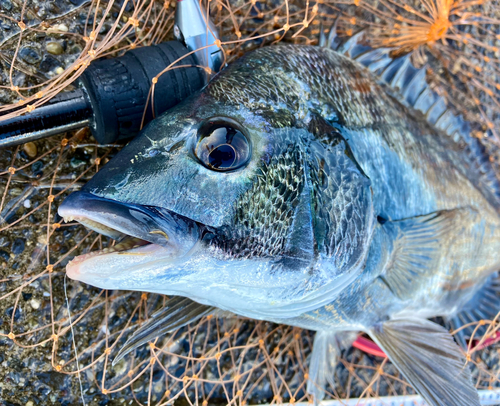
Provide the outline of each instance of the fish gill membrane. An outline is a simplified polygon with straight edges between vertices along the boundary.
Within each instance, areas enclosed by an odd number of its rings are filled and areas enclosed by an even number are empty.
[[[181,397],[205,404],[225,404],[233,401],[251,403],[264,399],[294,403],[307,398],[305,384],[311,385],[310,375],[322,373],[325,381],[330,382],[329,395],[338,398],[373,396],[380,394],[402,394],[411,389],[388,361],[366,356],[350,348],[352,333],[348,334],[337,352],[330,344],[329,359],[309,371],[307,357],[312,345],[310,332],[293,327],[280,326],[231,317],[222,319],[208,315],[189,326],[158,339],[151,338],[151,344],[135,351],[111,367],[111,360],[138,325],[147,326],[142,320],[154,320],[161,316],[169,301],[162,297],[122,291],[101,291],[82,284],[71,284],[68,294],[73,324],[68,318],[62,294],[62,268],[78,251],[109,246],[111,252],[112,241],[88,231],[72,222],[64,224],[61,218],[54,217],[55,208],[70,189],[85,182],[115,151],[112,146],[98,147],[81,132],[70,138],[34,143],[38,150],[35,158],[31,158],[32,148],[12,149],[5,158],[5,193],[1,203],[9,210],[2,211],[2,217],[7,218],[3,226],[7,244],[4,252],[12,251],[4,267],[6,278],[2,281],[4,292],[1,302],[7,311],[2,334],[6,343],[13,343],[19,346],[6,346],[5,354],[8,360],[5,373],[9,375],[2,388],[2,398],[27,402],[50,389],[52,395],[45,397],[42,403],[56,404],[65,398],[71,398],[71,379],[64,378],[51,387],[48,377],[73,376],[80,370],[84,381],[84,396],[90,403],[123,395],[148,404],[162,404]],[[380,12],[376,13],[363,3],[344,6],[339,4],[321,5],[314,10],[314,4],[278,3],[274,5],[257,2],[256,10],[264,10],[261,17],[278,26],[285,21],[291,28],[281,30],[276,38],[270,35],[270,42],[285,34],[285,40],[306,42],[317,37],[319,18],[334,20],[340,11],[339,32],[348,36],[364,25],[374,30],[385,24],[398,24],[400,17],[383,3],[378,5]],[[468,39],[467,33],[478,41],[484,41],[487,35],[480,31],[481,13],[488,13],[488,24],[496,24],[492,17],[495,13],[487,5],[471,4],[475,14],[458,3],[448,10],[449,20],[453,22],[445,33],[453,42],[457,38]],[[471,341],[465,353],[469,365],[474,364],[473,374],[475,385],[486,388],[496,386],[495,369],[498,365],[494,351],[475,349],[476,341]],[[178,255],[178,251],[167,245],[165,235],[158,233],[149,235],[150,228],[145,227],[130,239],[118,234],[111,235],[119,240],[114,259],[129,244],[140,246],[131,250],[164,250],[169,252],[166,256]],[[457,325],[470,324],[466,337],[478,335],[481,342],[495,335],[497,315],[485,310],[482,302],[475,308],[482,314],[479,318],[470,312],[456,316],[463,321]],[[484,74],[467,62],[452,68],[460,73],[474,72],[466,84],[471,86],[477,99],[469,102],[495,110],[488,91],[489,82],[480,87],[476,78]],[[411,43],[413,59],[427,58],[432,65],[432,55],[446,55],[449,49],[466,54],[467,49],[455,49],[442,41],[436,41],[426,57],[427,43]],[[33,381],[34,385],[24,384],[22,394],[19,389],[23,383],[22,378],[14,373],[11,354],[20,354],[20,346],[27,346],[36,356],[27,359],[26,352],[22,353],[23,371],[26,376],[33,370],[41,371]],[[432,252],[432,246],[416,245],[398,264],[414,261],[425,267],[430,267],[428,257],[434,265],[438,259]],[[411,238],[437,236],[431,228],[448,216],[438,216],[437,220],[426,218],[424,228],[408,223],[393,227],[392,233],[415,230]],[[228,60],[236,59],[246,37],[245,22],[249,28],[260,16],[245,19],[245,8],[231,9],[231,14],[243,16],[238,31],[228,32],[237,40],[239,31],[243,41],[235,45],[234,53],[227,53]],[[467,113],[473,132],[481,131],[481,127],[474,126],[474,122],[487,123],[496,116],[481,108],[477,114],[472,107]],[[385,282],[400,296],[407,285],[399,278],[407,275],[387,275]],[[398,337],[399,330],[392,325],[380,333],[378,329],[370,334],[394,358],[383,344],[384,337],[376,338],[377,333]],[[70,322],[75,328],[78,366],[72,354],[69,330]],[[87,221],[87,226],[106,235],[116,229],[98,222],[91,224]],[[446,4],[436,3],[438,14],[428,13],[438,23],[446,13]],[[411,28],[416,14],[402,8],[398,12]],[[437,363],[466,363],[455,354]],[[495,134],[484,130],[485,144],[494,143]],[[472,31],[460,32],[460,20],[471,25]],[[451,92],[470,94],[459,86],[449,88],[442,86]],[[488,70],[484,54],[474,63]],[[24,267],[30,255],[35,261],[26,272]],[[393,27],[390,41],[403,32]],[[337,334],[327,339],[327,343],[337,342],[341,335]],[[318,333],[314,347],[324,348]],[[418,38],[419,33],[411,31],[405,38]],[[467,219],[474,216],[473,211],[459,214]],[[469,156],[464,164],[470,169],[474,164]],[[444,233],[450,224],[439,227],[438,235]],[[33,243],[22,250],[20,240]],[[202,222],[197,219],[196,225],[203,228],[211,225]],[[460,105],[461,97],[446,97]],[[318,398],[322,395],[322,383],[315,393]],[[295,290],[287,299],[300,297]],[[435,97],[428,93],[419,102]],[[407,70],[397,70],[404,76],[409,77]],[[408,45],[392,43],[392,46],[403,48]],[[29,40],[30,26],[23,36]],[[416,327],[405,324],[405,332]],[[332,274],[338,273],[339,266],[331,269]],[[443,79],[439,74],[433,77],[438,82]],[[340,358],[340,363],[334,364],[335,355]],[[433,331],[432,327],[425,325],[421,328]],[[77,398],[80,392],[75,386],[74,393]],[[311,361],[322,359],[313,354]],[[315,119],[315,127],[324,125]],[[271,318],[265,316],[250,315],[256,318]],[[149,316],[156,310],[160,316]],[[140,3],[131,13],[141,9]],[[206,239],[211,230],[204,230]],[[422,250],[427,254],[416,257]],[[235,22],[228,19],[232,28]],[[233,300],[227,307],[236,305]],[[289,38],[299,30],[299,35]],[[248,3],[249,10],[255,5]],[[222,206],[226,201],[219,198]],[[147,233],[149,238],[141,239]],[[461,289],[467,290],[467,283]],[[419,339],[413,345],[418,347]],[[434,108],[434,116],[439,116]],[[310,21],[307,25],[301,20]],[[272,18],[274,12],[278,19]],[[377,39],[384,37],[376,34]],[[448,345],[445,339],[443,347]]]

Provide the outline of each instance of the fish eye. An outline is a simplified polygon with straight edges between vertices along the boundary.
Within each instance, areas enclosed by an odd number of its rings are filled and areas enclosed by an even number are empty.
[[[198,140],[194,151],[197,158],[203,165],[212,170],[219,171],[230,171],[241,167],[247,163],[250,157],[251,150],[249,141],[240,128],[239,124],[229,119],[212,119],[201,125],[198,131]]]

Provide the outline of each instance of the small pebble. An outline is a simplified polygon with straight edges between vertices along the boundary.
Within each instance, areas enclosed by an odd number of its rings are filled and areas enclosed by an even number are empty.
[[[38,300],[33,298],[33,299],[29,300],[31,301],[29,302],[31,307],[35,310],[39,309],[41,304],[42,303]]]
[[[47,17],[47,10],[46,8],[42,6],[43,7],[38,8],[37,12],[36,10],[36,15],[41,19],[43,20],[44,19]]]
[[[37,51],[31,48],[27,47],[23,47],[19,52],[19,55],[22,60],[29,64],[33,65],[39,62],[40,62],[41,58]]]
[[[24,144],[23,149],[30,158],[32,158],[36,157],[37,153],[37,147],[35,143],[33,142],[26,142],[28,143]]]
[[[64,72],[64,68],[63,68],[59,66],[59,67],[56,68],[54,72],[58,75],[62,74]]]
[[[18,86],[21,87],[25,85],[26,78],[26,74],[22,72],[19,72],[14,75],[13,80],[12,82],[14,86]]]
[[[59,55],[63,53],[65,51],[64,50],[61,44],[57,42],[50,42],[46,44],[46,50],[51,54],[55,55]]]
[[[56,24],[56,25],[49,27],[47,30],[48,33],[59,32],[68,32],[68,27],[64,24]]]
[[[0,28],[5,31],[10,31],[11,29],[12,28],[10,24],[5,22],[6,21],[0,21]]]
[[[41,171],[43,168],[43,163],[40,161],[35,161],[31,166],[32,173],[35,173]]]
[[[0,258],[1,258],[6,261],[9,261],[10,257],[9,253],[5,252],[7,251],[1,250],[0,251]]]
[[[30,207],[31,209],[31,203],[30,199],[26,199],[23,204],[25,208],[29,209]]]
[[[24,251],[25,247],[25,241],[22,239],[18,238],[13,242],[12,247],[11,249],[13,254],[18,255],[22,253]]]
[[[70,47],[68,53],[73,54],[80,54],[82,51],[83,50],[81,46],[77,44]]]
[[[0,0],[0,7],[5,11],[10,11],[12,8],[12,3],[8,0]]]
[[[47,53],[43,56],[43,58],[39,66],[39,70],[46,73],[55,71],[56,67],[61,67],[61,63],[53,56]]]
[[[85,161],[79,159],[75,157],[73,157],[70,161],[70,166],[73,168],[77,168],[85,164]]]
[[[25,406],[34,406],[34,403],[32,401],[28,401]]]
[[[11,308],[6,309],[5,313],[9,318],[13,316],[14,315],[13,319],[16,321],[21,317],[22,313],[21,309],[18,307],[17,306],[14,314],[14,306],[10,307]],[[16,383],[19,383],[19,380],[16,376]]]

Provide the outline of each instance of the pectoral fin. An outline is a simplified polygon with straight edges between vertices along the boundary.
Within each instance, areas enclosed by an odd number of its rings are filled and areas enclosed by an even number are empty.
[[[395,221],[387,221],[383,226],[388,233],[393,235],[393,248],[390,261],[381,277],[394,294],[403,299],[411,298],[416,291],[414,287],[431,276],[440,266],[440,260],[445,249],[456,241],[456,234],[464,231],[461,225],[466,224],[473,224],[478,214],[469,208],[446,211],[441,211],[422,216]]]
[[[480,406],[479,398],[476,390],[472,384],[470,371],[457,345],[449,333],[443,327],[424,319],[397,319],[378,324],[368,333],[384,351],[392,362],[426,401],[432,406]]]
[[[166,305],[152,316],[148,321],[136,330],[121,349],[113,361],[113,365],[115,364],[126,355],[143,344],[171,331],[184,326],[216,311],[215,308],[197,303],[187,298],[175,296],[167,301]]]

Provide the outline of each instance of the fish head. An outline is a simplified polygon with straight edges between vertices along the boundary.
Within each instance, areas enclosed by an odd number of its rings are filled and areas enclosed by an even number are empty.
[[[345,140],[326,144],[311,129],[308,120],[297,120],[289,112],[260,105],[254,108],[212,96],[207,89],[152,122],[93,177],[82,190],[69,196],[59,208],[59,214],[66,219],[74,219],[94,230],[118,240],[125,234],[132,237],[103,252],[87,254],[76,258],[67,265],[68,277],[102,288],[146,291],[183,296],[249,317],[274,320],[293,317],[326,304],[358,275],[368,249],[373,223],[370,182],[346,152]]]

